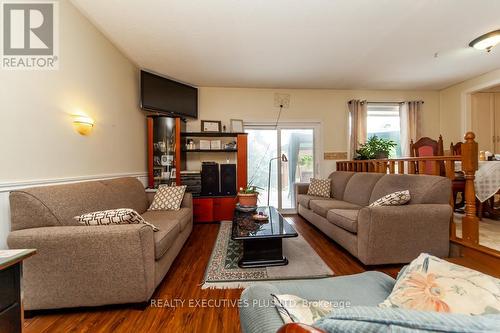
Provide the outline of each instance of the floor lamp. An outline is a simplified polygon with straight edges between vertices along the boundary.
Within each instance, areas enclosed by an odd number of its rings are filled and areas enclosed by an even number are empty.
[[[282,156],[275,157],[270,159],[269,163],[268,182],[267,194],[268,193],[267,205],[269,208],[270,200],[270,195],[271,173],[271,169],[272,161],[274,160],[281,159],[282,162],[288,162],[288,160],[285,154],[280,155]]]

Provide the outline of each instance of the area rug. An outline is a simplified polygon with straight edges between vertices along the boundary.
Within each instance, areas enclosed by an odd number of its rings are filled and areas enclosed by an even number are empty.
[[[233,289],[244,288],[258,281],[263,281],[324,278],[335,274],[311,247],[300,234],[294,238],[288,238],[283,240],[283,252],[289,261],[288,265],[260,268],[239,268],[238,263],[242,255],[243,246],[241,241],[235,241],[231,239],[231,232],[232,222],[228,221],[223,221],[220,225],[219,233],[214,248],[205,273],[202,289]]]

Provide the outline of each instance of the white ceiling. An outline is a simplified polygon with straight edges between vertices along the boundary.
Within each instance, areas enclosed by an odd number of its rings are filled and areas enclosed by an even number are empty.
[[[440,89],[500,67],[500,45],[489,53],[466,47],[470,41],[482,34],[500,28],[500,0],[162,0],[71,0],[77,7],[133,61],[141,67],[199,86],[283,88],[386,89]]]

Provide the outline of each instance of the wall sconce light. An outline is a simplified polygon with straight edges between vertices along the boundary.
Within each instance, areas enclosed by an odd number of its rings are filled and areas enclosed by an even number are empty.
[[[469,46],[480,50],[485,50],[489,53],[493,47],[500,43],[500,30],[496,30],[485,34],[475,39],[469,43]]]
[[[75,115],[73,118],[73,124],[75,127],[76,131],[82,135],[89,135],[92,130],[94,126],[94,120],[91,118],[87,116],[81,115]]]

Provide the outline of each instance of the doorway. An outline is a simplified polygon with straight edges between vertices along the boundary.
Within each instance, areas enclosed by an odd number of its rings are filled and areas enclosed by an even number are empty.
[[[260,187],[259,204],[264,206],[268,203],[284,213],[292,213],[296,212],[295,201],[295,184],[299,182],[308,182],[312,178],[319,174],[318,151],[319,123],[289,123],[276,126],[272,124],[245,124],[245,130],[248,134],[248,183]],[[286,161],[282,161],[281,155],[286,156]]]

